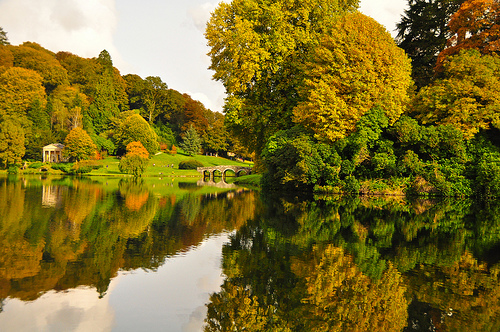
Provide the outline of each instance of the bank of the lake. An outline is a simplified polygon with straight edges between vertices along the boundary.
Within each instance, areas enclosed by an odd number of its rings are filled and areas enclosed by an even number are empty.
[[[202,155],[190,156],[181,152],[174,155],[161,152],[150,158],[148,166],[141,177],[199,177],[202,175],[195,170],[189,170],[179,169],[179,163],[192,159],[196,160],[206,167],[224,165],[251,166],[253,163],[219,157]],[[91,163],[96,166],[91,172],[84,175],[92,176],[110,176],[127,177],[131,175],[120,172],[118,167],[120,159],[114,156],[110,156],[101,160],[97,160]],[[52,167],[55,164],[36,162],[29,162],[24,169],[19,169],[19,174],[42,174],[61,175],[65,173]],[[0,170],[0,174],[7,174],[7,170]]]

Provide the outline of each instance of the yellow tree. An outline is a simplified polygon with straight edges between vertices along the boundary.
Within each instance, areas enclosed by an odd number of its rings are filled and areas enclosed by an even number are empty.
[[[412,107],[413,115],[424,124],[450,124],[461,130],[466,138],[472,138],[480,129],[500,128],[500,114],[498,110],[500,106],[500,58],[497,54],[487,55],[482,55],[476,50],[463,50],[460,54],[449,57],[442,69],[441,77],[432,84],[420,90]]]
[[[19,125],[19,124],[11,120],[6,120],[8,121],[1,122],[0,131],[0,160],[5,168],[12,165],[21,164],[21,159],[25,153],[25,142],[24,131]]]
[[[271,0],[235,0],[230,3],[221,2],[212,15],[207,25],[206,34],[210,48],[211,67],[215,72],[213,77],[224,84],[228,96],[225,104],[226,122],[230,131],[237,135],[250,151],[260,153],[267,139],[279,130],[293,127],[292,110],[299,100],[298,88],[303,84],[304,74],[302,69],[305,56],[315,48],[322,33],[331,27],[338,18],[347,12],[357,10],[358,0],[313,0],[309,1]]]
[[[49,93],[55,88],[60,85],[68,84],[69,83],[66,69],[61,65],[55,57],[55,54],[45,49],[36,43],[26,42],[21,46],[11,47],[14,58],[14,66],[34,70],[38,72],[43,77],[43,84]]]
[[[46,103],[46,95],[44,87],[42,85],[42,77],[36,72],[32,70],[16,67],[11,67],[0,75],[0,117],[7,115],[19,120],[24,123],[26,121],[27,111],[33,104],[36,101],[40,102],[42,108]]]
[[[294,110],[294,121],[302,124],[314,131],[316,138],[328,141],[333,141],[344,137],[354,130],[356,124],[363,114],[376,106],[383,108],[391,123],[395,122],[404,111],[409,100],[408,91],[412,85],[410,61],[402,49],[398,48],[389,33],[376,20],[357,12],[343,16],[322,38],[320,45],[312,54],[306,64],[307,79],[306,84],[300,91],[306,98]]]
[[[94,156],[97,149],[96,145],[94,143],[88,134],[83,128],[77,127],[70,131],[65,140],[65,146],[62,153],[72,161],[78,161],[85,160],[89,159]]]

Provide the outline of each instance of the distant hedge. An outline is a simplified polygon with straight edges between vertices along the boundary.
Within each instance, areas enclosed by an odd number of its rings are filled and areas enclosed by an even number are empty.
[[[181,161],[179,164],[179,169],[197,169],[197,167],[203,167],[204,165],[199,161],[194,159],[190,159],[190,160]]]

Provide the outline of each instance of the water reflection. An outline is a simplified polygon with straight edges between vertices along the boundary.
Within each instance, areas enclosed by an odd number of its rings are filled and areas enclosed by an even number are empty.
[[[51,330],[77,330],[75,325],[89,327],[86,320],[96,307],[104,329],[129,330],[167,330],[175,317],[182,317],[186,329],[212,331],[248,330],[261,331],[500,331],[500,203],[465,200],[406,200],[401,198],[275,197],[237,189],[230,190],[160,179],[152,183],[145,180],[31,179],[0,181],[0,304],[0,330],[16,330],[12,314],[14,308],[20,316],[52,322]],[[195,306],[185,310],[188,301]],[[50,313],[46,307],[59,308]]]
[[[266,197],[264,206],[251,221],[237,231],[223,250],[223,270],[227,277],[220,291],[212,295],[208,310],[206,331],[252,330],[257,331],[498,331],[500,327],[500,269],[498,249],[500,243],[499,202],[491,202],[487,205],[465,200],[448,200],[438,201],[418,200],[410,202],[398,199],[344,199],[333,197],[309,199]]]
[[[15,298],[25,301],[33,301],[49,290],[61,291],[76,288],[83,285],[95,288],[101,298],[105,296],[112,278],[116,277],[119,270],[133,270],[139,268],[155,271],[169,257],[198,245],[208,236],[237,228],[253,214],[253,194],[242,192],[229,197],[222,193],[215,200],[209,195],[196,195],[177,187],[175,192],[164,196],[153,193],[150,186],[141,181],[122,180],[108,191],[102,183],[86,179],[37,179],[11,181],[0,178],[0,232],[0,299]]]

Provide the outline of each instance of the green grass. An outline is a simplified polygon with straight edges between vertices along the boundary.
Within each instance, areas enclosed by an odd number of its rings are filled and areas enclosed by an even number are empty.
[[[190,159],[195,159],[199,161],[206,167],[221,165],[231,165],[252,166],[253,164],[249,163],[245,163],[220,157],[198,155],[191,157],[181,152],[175,155],[171,155],[166,153],[160,153],[154,156],[149,160],[149,164],[145,172],[141,177],[201,177],[201,174],[194,170],[182,170],[178,169],[178,165],[182,161]],[[115,157],[108,157],[97,162],[103,166],[97,170],[93,170],[87,175],[94,176],[115,176],[119,177],[130,176],[121,172],[118,167],[119,159]],[[27,168],[26,170],[22,170],[19,174],[40,174],[40,168]],[[60,171],[51,169],[49,164],[42,165],[50,170],[42,174],[53,174],[57,175],[64,174]],[[6,173],[6,171],[0,171],[0,173]]]

